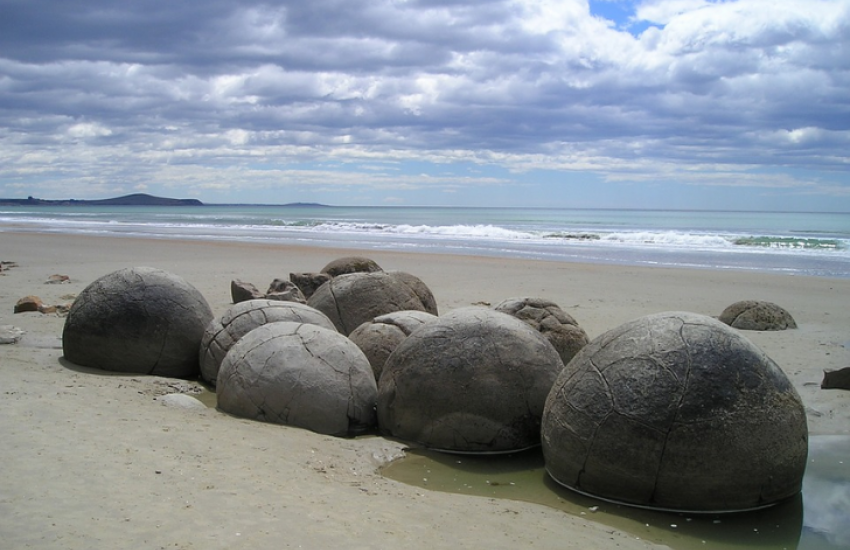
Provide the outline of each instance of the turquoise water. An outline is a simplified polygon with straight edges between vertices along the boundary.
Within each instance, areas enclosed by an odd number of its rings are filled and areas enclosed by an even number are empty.
[[[199,207],[104,207],[100,206],[0,207],[0,231],[26,231],[115,236],[265,242],[386,250],[395,250],[634,265],[753,270],[817,276],[850,277],[850,214],[820,213],[761,213],[745,212],[506,208],[263,206],[212,205]]]

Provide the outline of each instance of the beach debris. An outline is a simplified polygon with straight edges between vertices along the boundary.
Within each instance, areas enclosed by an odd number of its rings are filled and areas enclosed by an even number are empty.
[[[254,329],[268,323],[285,321],[314,324],[335,331],[335,325],[323,313],[307,305],[296,302],[285,302],[262,299],[257,299],[238,303],[230,307],[218,318],[213,319],[205,328],[200,347],[200,372],[203,379],[215,387],[219,369],[228,351],[245,335]]]
[[[2,272],[6,271],[11,268],[16,267],[18,267],[18,264],[14,262],[10,261],[0,261],[0,272]]]
[[[66,275],[54,274],[49,276],[45,283],[46,284],[66,284],[71,282],[70,277]]]
[[[14,307],[14,313],[37,312],[44,306],[42,300],[38,296],[32,295],[28,295],[18,300]]]
[[[326,435],[351,436],[372,429],[375,424],[376,383],[367,359],[355,344],[338,332],[312,324],[289,322],[276,322],[263,325],[251,331],[236,342],[225,357],[218,374],[216,390],[219,408],[223,411],[241,417],[303,428]]]
[[[24,333],[24,332],[21,328],[11,325],[0,325],[0,345],[15,344],[19,342]]]
[[[540,445],[540,420],[548,391],[563,366],[558,353],[541,334],[512,316],[487,308],[467,307],[454,310],[425,324],[414,331],[396,347],[384,365],[378,385],[378,411],[379,427],[384,434],[439,450],[468,453],[497,453],[514,451]]]
[[[413,290],[394,276],[381,272],[358,272],[336,276],[317,290],[306,303],[327,315],[342,334],[347,335],[363,323],[381,315],[395,311],[414,310],[425,311],[422,302]]]
[[[731,511],[764,507],[799,493],[806,465],[808,436],[805,407],[789,379],[775,363],[741,333],[707,316],[684,312],[669,312],[638,318],[599,336],[584,347],[562,371],[549,394],[542,420],[542,443],[547,472],[558,483],[585,493],[626,504],[684,511]]]
[[[156,400],[165,406],[189,410],[206,410],[208,407],[196,398],[184,393],[172,393],[157,397]]]
[[[494,306],[493,309],[513,316],[523,321],[542,334],[555,348],[565,365],[589,342],[587,334],[579,325],[576,320],[555,303],[547,299],[535,297],[518,297],[505,300]]]
[[[265,295],[265,299],[272,300],[294,302],[305,304],[307,300],[299,288],[292,281],[276,278],[271,283]]]
[[[821,384],[821,389],[839,389],[850,390],[850,366],[835,370],[825,370],[823,380]]]
[[[739,330],[772,331],[791,329],[796,329],[797,325],[790,313],[778,305],[771,302],[751,300],[743,300],[726,307],[719,317],[720,321]]]
[[[252,283],[246,282],[237,279],[231,281],[231,295],[233,303],[235,304],[249,300],[263,298],[264,296]]]
[[[305,298],[309,300],[309,299],[320,286],[331,280],[332,276],[326,273],[296,272],[298,273],[290,273],[290,281],[294,283],[301,291]]]
[[[373,260],[367,257],[355,256],[337,258],[329,263],[320,271],[332,277],[336,277],[340,275],[355,273],[370,273],[383,271],[381,267]]]
[[[374,373],[377,382],[380,378],[381,372],[387,359],[392,352],[408,335],[424,324],[438,318],[434,315],[423,311],[413,311],[394,312],[379,316],[360,325],[349,335],[349,339],[357,345],[368,359]]]
[[[119,270],[101,277],[86,287],[74,302],[65,321],[63,333],[63,351],[66,359],[79,365],[111,371],[149,374],[177,378],[191,378],[199,374],[199,349],[204,330],[213,317],[209,304],[197,289],[177,275],[151,267],[134,267]]]

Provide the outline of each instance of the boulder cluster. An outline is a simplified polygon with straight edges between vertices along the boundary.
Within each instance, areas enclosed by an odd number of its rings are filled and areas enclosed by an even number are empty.
[[[740,334],[735,326],[753,308],[736,308],[730,322],[686,312],[655,314],[633,321],[591,340],[575,319],[552,301],[537,297],[512,297],[491,307],[467,306],[440,315],[434,295],[422,279],[402,271],[385,271],[370,258],[346,257],[331,262],[318,272],[291,273],[289,280],[275,279],[263,295],[251,283],[231,282],[233,305],[217,318],[199,291],[175,274],[140,266],[108,274],[89,285],[74,302],[64,325],[63,346],[66,359],[77,364],[112,371],[201,379],[216,389],[219,410],[236,416],[308,429],[323,434],[348,437],[371,431],[443,452],[484,454],[507,453],[542,445],[548,473],[555,481],[576,491],[631,505],[690,511],[728,511],[765,507],[799,492],[807,454],[807,425],[801,400],[780,368]],[[765,319],[761,309],[750,317]]]

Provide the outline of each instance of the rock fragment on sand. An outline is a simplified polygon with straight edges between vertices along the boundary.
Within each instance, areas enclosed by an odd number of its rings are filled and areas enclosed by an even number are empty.
[[[850,366],[835,370],[828,370],[824,371],[824,376],[821,385],[821,389],[839,389],[850,390]]]
[[[232,302],[235,304],[254,299],[260,299],[265,296],[251,283],[238,280],[231,280],[231,292]]]
[[[44,305],[41,299],[38,296],[30,295],[22,298],[17,301],[14,307],[14,313],[38,312]]]
[[[45,283],[46,284],[66,284],[71,282],[69,276],[65,275],[58,274],[54,274],[49,276]]]
[[[195,397],[182,393],[173,393],[157,397],[156,400],[165,406],[189,410],[206,410],[208,407]]]
[[[326,273],[296,272],[298,273],[290,273],[290,281],[298,287],[306,299],[309,299],[317,289],[330,280],[331,280],[332,276]]]
[[[24,331],[18,327],[11,325],[0,325],[0,345],[15,344],[19,342],[24,333]]]
[[[274,279],[270,285],[264,297],[266,299],[270,300],[294,302],[306,304],[307,300],[301,290],[292,281],[281,279]]]
[[[734,303],[726,308],[719,317],[720,321],[739,330],[774,331],[798,328],[797,324],[789,312],[778,305],[771,302],[751,300],[747,300]]]

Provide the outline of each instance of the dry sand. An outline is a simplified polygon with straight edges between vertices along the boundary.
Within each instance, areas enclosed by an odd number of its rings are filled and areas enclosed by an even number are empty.
[[[75,367],[62,359],[60,336],[64,320],[55,314],[12,313],[17,299],[34,293],[50,304],[61,303],[100,276],[123,267],[145,265],[161,268],[182,276],[202,292],[218,316],[230,305],[229,282],[236,278],[254,283],[263,291],[270,281],[294,271],[318,271],[330,260],[358,252],[323,248],[1,233],[0,260],[19,264],[0,273],[0,325],[13,325],[26,331],[20,343],[0,346],[0,548],[258,548],[649,548],[653,545],[632,535],[535,504],[431,492],[388,480],[376,473],[380,465],[401,455],[402,444],[376,437],[338,439],[296,429],[238,419],[213,410],[166,407],[157,396],[188,389],[192,383],[141,376],[112,375]],[[415,273],[432,288],[442,312],[475,303],[496,303],[508,297],[530,295],[552,299],[575,317],[592,338],[628,320],[659,311],[682,310],[716,316],[730,303],[744,299],[771,300],[791,311],[800,329],[773,333],[745,332],[785,370],[805,401],[812,434],[850,434],[850,391],[819,389],[824,370],[850,367],[850,280],[810,278],[742,272],[657,269],[367,251],[382,267]],[[68,284],[44,284],[50,274],[69,275]]]

